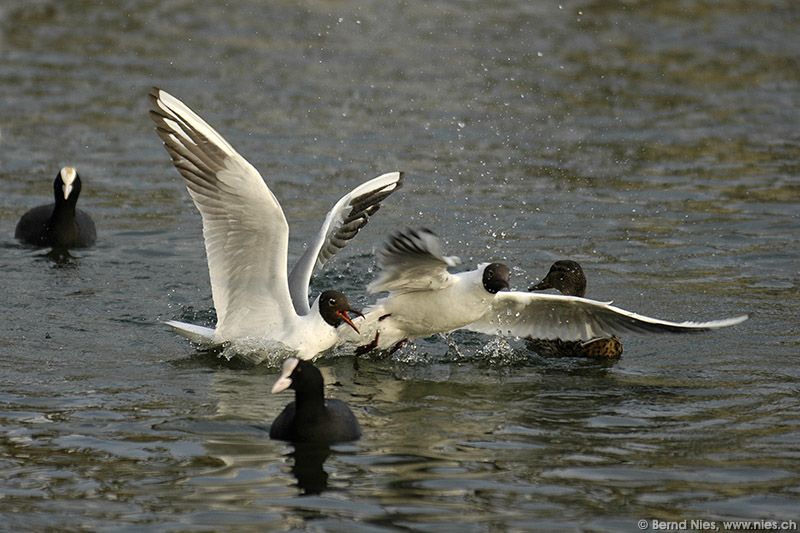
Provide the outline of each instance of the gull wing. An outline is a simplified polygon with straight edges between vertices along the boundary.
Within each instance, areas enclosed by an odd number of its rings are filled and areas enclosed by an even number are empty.
[[[171,320],[163,323],[170,327],[179,334],[196,344],[204,346],[212,346],[216,344],[215,337],[215,330],[211,328],[177,321]]]
[[[308,300],[308,288],[314,270],[321,267],[332,257],[347,245],[368,222],[370,217],[380,208],[382,201],[402,186],[403,174],[399,172],[391,172],[377,177],[362,184],[341,198],[328,213],[324,222],[317,235],[297,262],[289,275],[289,285],[292,301],[298,314],[305,315],[310,311]]]
[[[368,285],[368,292],[373,293],[385,291],[394,292],[409,292],[442,289],[452,284],[454,279],[447,269],[460,263],[460,258],[453,256],[444,256],[440,239],[430,230],[424,229],[409,229],[393,234],[378,255],[378,264],[381,271],[379,278]]]
[[[149,114],[156,125],[156,130],[175,166],[183,177],[188,190],[201,215],[213,298],[217,316],[216,335],[221,339],[258,335],[271,328],[282,328],[287,312],[292,312],[287,280],[288,225],[281,207],[257,170],[237,152],[223,137],[179,100],[163,90],[155,88],[149,94],[152,109]]]
[[[497,293],[488,312],[479,320],[463,328],[487,334],[547,339],[580,340],[625,333],[696,333],[736,325],[747,319],[747,315],[705,322],[672,322],[640,315],[603,302],[572,296],[513,291]]]

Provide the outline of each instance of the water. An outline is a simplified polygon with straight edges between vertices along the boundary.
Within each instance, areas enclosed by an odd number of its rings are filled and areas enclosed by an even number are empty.
[[[800,496],[799,219],[800,13],[791,1],[703,3],[525,2],[411,4],[350,2],[144,2],[8,2],[0,6],[0,213],[3,310],[0,332],[0,528],[11,530],[224,530],[309,529],[338,531],[637,530],[637,520],[748,519],[797,520]],[[327,393],[351,404],[364,428],[364,439],[325,451],[300,449],[267,439],[268,424],[291,397],[268,394],[277,370],[236,366],[197,352],[158,323],[171,318],[210,323],[212,309],[198,216],[151,127],[146,93],[153,84],[174,92],[210,121],[266,176],[292,224],[291,254],[294,261],[340,193],[384,171],[404,169],[408,182],[312,287],[338,286],[361,306],[371,301],[363,286],[375,277],[373,252],[390,230],[408,225],[432,226],[469,268],[488,259],[513,264],[513,285],[523,290],[559,258],[577,259],[588,273],[590,295],[659,318],[704,320],[751,312],[752,320],[726,331],[687,337],[624,337],[625,354],[616,363],[542,359],[526,352],[523,343],[462,333],[417,342],[390,359],[355,360],[338,352],[319,362],[330,384]],[[60,265],[12,240],[14,224],[27,208],[49,201],[52,178],[66,164],[76,165],[85,180],[80,203],[98,223],[99,245]]]

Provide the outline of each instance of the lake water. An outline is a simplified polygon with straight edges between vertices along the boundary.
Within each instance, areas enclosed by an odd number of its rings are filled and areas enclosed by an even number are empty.
[[[218,531],[280,530],[371,531],[639,530],[638,521],[728,520],[800,520],[800,11],[795,1],[663,2],[354,2],[12,1],[0,5],[0,260],[4,304],[0,329],[0,530]],[[313,290],[337,286],[361,307],[372,301],[364,286],[375,277],[374,252],[391,230],[410,225],[431,226],[470,269],[483,260],[502,260],[513,266],[512,286],[522,290],[543,276],[554,259],[581,261],[589,279],[588,295],[644,314],[677,320],[705,320],[750,313],[752,319],[734,328],[695,336],[623,337],[625,353],[617,363],[542,359],[526,351],[523,342],[462,333],[418,341],[391,357],[360,360],[341,350],[317,361],[328,380],[327,394],[349,402],[364,427],[363,439],[322,452],[268,440],[268,424],[292,396],[269,394],[277,369],[234,365],[194,349],[159,323],[168,319],[214,323],[200,220],[147,115],[147,92],[153,84],[174,93],[209,121],[261,171],[291,221],[290,260],[297,258],[338,196],[368,178],[397,169],[406,171],[406,185],[313,284]],[[76,165],[85,183],[79,203],[98,223],[98,244],[63,265],[13,241],[14,225],[26,209],[52,200],[52,180],[63,165]]]

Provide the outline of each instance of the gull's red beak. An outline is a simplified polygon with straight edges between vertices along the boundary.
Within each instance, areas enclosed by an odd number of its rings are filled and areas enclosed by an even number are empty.
[[[348,310],[340,310],[336,311],[336,315],[340,318],[352,328],[355,332],[360,334],[360,332],[348,314]],[[349,311],[359,316],[363,317],[363,314],[356,310],[350,309]]]

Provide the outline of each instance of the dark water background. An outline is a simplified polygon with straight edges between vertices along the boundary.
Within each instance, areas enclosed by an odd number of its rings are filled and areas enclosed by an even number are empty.
[[[300,529],[341,531],[636,530],[639,519],[747,519],[800,520],[800,8],[794,0],[736,1],[391,2],[310,0],[302,2],[76,1],[4,1],[0,7],[0,258],[3,299],[0,336],[0,529],[154,531]],[[514,287],[522,289],[545,274],[552,260],[571,257],[585,265],[591,296],[666,319],[711,319],[751,312],[751,320],[733,329],[697,336],[626,338],[624,358],[614,364],[542,359],[526,352],[522,343],[462,334],[420,341],[391,359],[360,362],[341,352],[318,362],[331,383],[327,394],[349,401],[363,424],[365,438],[320,455],[267,439],[265,429],[290,396],[269,394],[276,370],[236,368],[201,355],[158,323],[171,318],[209,323],[212,311],[199,217],[151,127],[146,93],[153,84],[173,92],[213,124],[260,170],[287,212],[293,260],[341,193],[384,171],[405,170],[408,184],[313,285],[341,287],[361,306],[370,301],[363,287],[374,277],[373,251],[391,229],[420,224],[434,228],[467,264],[500,259],[514,266]],[[51,180],[62,165],[76,165],[85,182],[80,205],[95,217],[99,244],[62,267],[13,240],[14,224],[26,209],[51,200]]]

